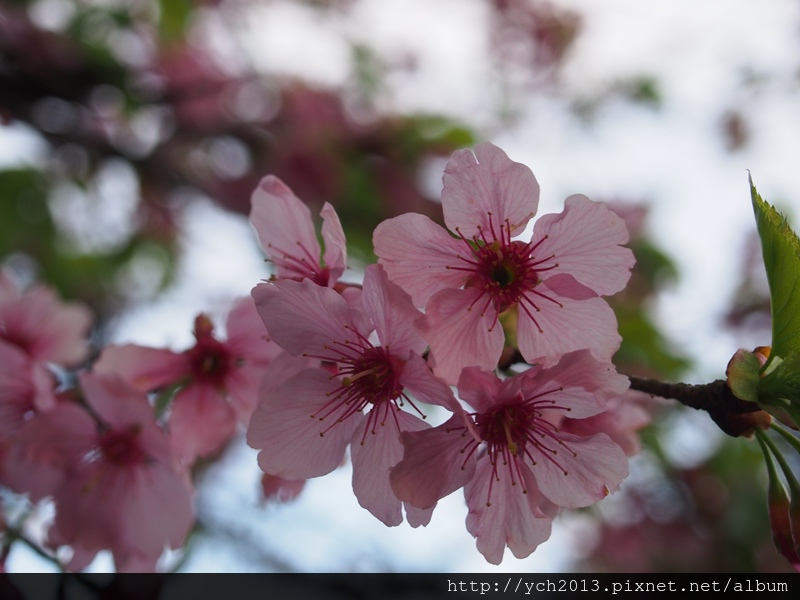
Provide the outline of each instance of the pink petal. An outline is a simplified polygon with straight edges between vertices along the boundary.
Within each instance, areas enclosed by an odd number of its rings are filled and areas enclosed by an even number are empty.
[[[225,382],[228,400],[237,420],[245,425],[249,424],[249,420],[257,404],[259,392],[267,367],[251,364],[246,364],[234,369],[226,378]]]
[[[554,503],[565,508],[577,508],[587,506],[601,500],[611,492],[617,489],[620,483],[628,474],[628,462],[623,450],[605,434],[598,434],[589,438],[583,438],[563,433],[558,436],[566,444],[566,448],[559,448],[557,452],[544,454],[535,449],[531,449],[537,463],[532,468],[542,494]]]
[[[268,502],[273,501],[282,502],[286,502],[296,499],[305,487],[306,480],[286,480],[279,477],[272,476],[265,473],[261,479],[261,488],[263,497],[263,501]]]
[[[453,238],[441,227],[425,216],[413,213],[407,213],[382,222],[376,228],[373,237],[374,251],[390,279],[412,296],[415,306],[424,307],[432,295],[445,288],[460,288],[464,283],[466,278],[463,272],[449,268],[462,265],[457,256],[469,252],[463,242]]]
[[[313,277],[320,269],[319,263],[320,249],[309,208],[281,180],[271,174],[262,179],[251,198],[251,206],[250,221],[256,232],[265,253],[275,261],[278,275],[282,278]]]
[[[14,434],[14,441],[7,454],[4,468],[0,468],[2,475],[2,484],[19,493],[27,493],[34,502],[46,496],[51,496],[68,474],[67,468],[80,463],[82,457],[92,450],[96,437],[96,426],[91,416],[77,405],[62,403],[50,412],[37,414],[23,423]]]
[[[500,397],[502,382],[495,374],[493,369],[489,371],[473,367],[462,370],[458,382],[459,397],[479,413],[486,413],[491,411],[497,403],[496,398]]]
[[[321,231],[325,246],[324,257],[324,262],[330,273],[328,285],[331,286],[340,278],[346,268],[347,255],[346,240],[339,218],[333,206],[326,202],[323,207],[321,213],[323,220]]]
[[[445,407],[454,412],[461,412],[462,410],[449,386],[432,373],[425,360],[416,354],[412,354],[404,365],[399,381],[416,399],[426,403]]]
[[[74,366],[86,359],[89,349],[87,338],[92,320],[92,315],[88,308],[78,303],[66,303],[57,298],[53,290],[42,284],[14,297],[10,293],[0,300],[0,331],[5,330],[0,336],[20,345],[35,360],[55,363],[67,366]]]
[[[543,542],[549,538],[551,531],[551,520],[543,515],[536,505],[539,495],[535,480],[525,465],[520,470],[527,493],[523,493],[521,484],[512,485],[511,478],[506,476],[495,479],[488,457],[483,457],[478,463],[473,477],[465,486],[465,496],[469,509],[466,521],[467,530],[477,539],[477,548],[488,562],[497,565],[501,563],[506,545],[510,548],[516,558],[526,558]],[[491,484],[491,506],[487,504]]]
[[[148,392],[162,389],[188,376],[192,370],[184,354],[178,354],[166,349],[145,347],[129,344],[120,346],[106,346],[91,369],[98,375],[112,375],[120,377],[130,386],[142,392]]]
[[[332,354],[329,349],[354,336],[352,329],[366,336],[370,330],[366,317],[349,307],[340,295],[330,288],[320,286],[307,279],[300,282],[286,280],[273,283],[258,285],[251,291],[259,312],[272,340],[295,357],[304,352],[311,354]]]
[[[546,215],[539,218],[534,227],[534,240],[540,240],[547,236],[537,250],[537,255],[543,257],[553,255],[558,266],[549,272],[550,276],[566,272],[601,295],[610,295],[622,290],[627,283],[635,260],[630,249],[620,246],[628,241],[629,237],[624,221],[604,204],[594,202],[581,195],[573,195],[566,199],[564,212],[556,215]]]
[[[560,425],[561,431],[583,437],[588,437],[597,433],[604,433],[610,437],[613,442],[620,446],[626,455],[630,457],[638,453],[641,449],[641,441],[637,432],[651,422],[651,414],[638,403],[636,398],[639,392],[629,392],[609,401],[609,409],[595,416],[589,418],[575,419],[569,418],[562,421]]]
[[[266,392],[251,418],[247,434],[247,442],[251,447],[262,450],[258,456],[259,465],[264,472],[287,479],[306,479],[327,474],[339,466],[343,458],[345,450],[364,417],[360,412],[336,424],[333,416],[321,421],[319,416],[328,400],[326,393],[333,393],[342,383],[321,369],[308,369],[299,373],[274,390]]]
[[[609,399],[625,393],[629,386],[628,378],[618,373],[612,364],[595,359],[588,350],[579,350],[563,355],[555,366],[548,368],[531,368],[519,376],[525,396],[532,396],[546,390],[551,390],[545,398],[569,413],[563,413],[572,419],[581,419],[595,415],[607,409]]]
[[[192,464],[196,458],[209,455],[219,450],[235,432],[236,420],[234,411],[219,391],[210,385],[199,383],[188,386],[180,391],[173,400],[169,421],[170,431],[170,440],[174,453],[188,465]]]
[[[481,228],[486,232],[494,231],[496,238],[500,239],[500,227],[505,228],[507,221],[512,236],[520,232],[537,211],[539,198],[539,185],[530,169],[525,165],[511,161],[501,149],[489,143],[483,143],[476,146],[474,152],[466,149],[456,151],[445,169],[442,202],[446,225],[453,231],[458,231],[468,238],[479,235]]]
[[[417,432],[405,432],[402,436],[404,451],[402,460],[391,469],[390,478],[392,489],[399,499],[411,505],[424,509],[432,509],[438,501],[464,485],[473,476],[476,460],[465,455],[462,450],[468,440],[462,435],[463,423],[459,416],[453,416],[445,423],[435,428]]]
[[[404,411],[395,409],[392,404],[384,403],[384,405],[371,410],[380,411],[383,418],[383,410],[394,411],[393,416],[385,415],[384,422],[376,427],[367,419],[353,436],[351,448],[351,458],[353,466],[353,489],[359,503],[387,526],[396,526],[402,522],[401,501],[393,494],[389,479],[390,468],[397,464],[403,458],[403,447],[400,437],[400,431],[417,431],[431,427],[420,419]]]
[[[382,346],[390,348],[393,355],[403,359],[407,358],[411,351],[420,354],[427,348],[427,342],[416,332],[415,323],[423,314],[414,307],[409,295],[388,279],[386,273],[380,265],[368,265],[365,271],[362,299],[365,311],[371,317]]]
[[[49,410],[55,406],[54,388],[55,384],[54,378],[47,370],[17,347],[0,340],[0,439],[9,435],[21,425],[26,414],[34,410]]]
[[[495,368],[504,344],[504,334],[501,326],[495,322],[491,309],[484,314],[482,290],[468,288],[463,290],[447,289],[440,291],[430,300],[425,317],[421,324],[421,331],[430,344],[431,350],[431,359],[435,374],[449,384],[455,384],[463,368],[471,366],[476,366],[488,370]]]
[[[143,556],[159,558],[166,546],[176,549],[183,545],[194,521],[194,512],[192,504],[193,492],[187,476],[166,464],[158,463],[139,468],[136,477],[126,479],[126,490],[121,503],[117,508],[119,516],[120,541],[123,549],[130,549]]]
[[[255,363],[265,366],[273,358],[282,352],[278,346],[270,341],[266,328],[258,312],[253,298],[249,296],[240,299],[235,302],[227,318],[226,324],[227,340],[226,345],[232,354],[238,358],[245,359],[249,363]]]
[[[154,428],[156,427],[152,409],[146,396],[141,392],[130,387],[124,379],[114,375],[101,375],[91,372],[84,372],[79,375],[79,382],[87,402],[100,418],[110,425],[121,428],[125,428],[131,425],[140,427],[144,424],[149,424]]]
[[[617,322],[613,311],[603,299],[572,300],[547,291],[547,287],[542,283],[537,289],[541,289],[561,302],[561,307],[545,299],[540,305],[540,311],[532,313],[536,322],[520,310],[517,333],[520,352],[529,363],[539,363],[547,366],[555,364],[562,354],[581,349],[589,349],[596,358],[608,362],[619,347],[621,340],[617,330]]]

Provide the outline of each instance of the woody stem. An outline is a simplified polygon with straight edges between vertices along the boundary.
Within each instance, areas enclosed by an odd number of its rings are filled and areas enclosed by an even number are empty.
[[[691,408],[707,411],[716,424],[726,433],[734,437],[751,435],[756,428],[762,428],[763,414],[757,403],[740,400],[732,393],[725,380],[718,380],[705,384],[670,383],[630,375],[630,389],[640,391],[655,396],[675,400]]]

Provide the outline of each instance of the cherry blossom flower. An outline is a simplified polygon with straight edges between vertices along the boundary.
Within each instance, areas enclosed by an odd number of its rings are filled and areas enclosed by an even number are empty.
[[[35,415],[19,428],[6,460],[6,483],[17,492],[28,492],[34,502],[52,495],[56,508],[55,520],[48,534],[47,544],[54,548],[67,544],[73,551],[66,568],[77,570],[86,567],[101,549],[111,549],[118,571],[152,570],[166,547],[176,549],[183,544],[193,522],[192,492],[187,473],[180,468],[165,436],[154,420],[152,409],[145,395],[129,388],[121,378],[84,373],[80,375],[80,385],[91,413],[74,402],[62,402],[51,411]]]
[[[281,353],[281,349],[267,340],[267,333],[251,298],[246,296],[234,305],[226,321],[227,341],[221,341],[214,336],[213,323],[203,313],[195,319],[195,346],[179,354],[166,349],[151,348],[134,345],[110,346],[104,349],[94,367],[95,372],[101,374],[116,374],[137,390],[148,392],[177,387],[169,415],[170,437],[177,453],[188,463],[219,450],[235,431],[237,421],[246,425],[255,406],[262,377],[271,360]]]
[[[507,545],[518,559],[529,555],[550,534],[550,504],[567,509],[587,506],[603,498],[616,488],[628,474],[627,461],[623,450],[603,433],[582,437],[561,431],[555,424],[567,414],[573,419],[589,418],[604,411],[608,400],[625,392],[629,382],[609,364],[598,361],[586,349],[564,355],[555,366],[534,368],[504,380],[491,373],[472,367],[464,369],[458,383],[459,396],[473,409],[465,425],[462,415],[456,414],[446,423],[435,428],[403,434],[404,458],[391,470],[390,481],[398,498],[422,509],[433,507],[438,500],[463,486],[468,507],[467,528],[477,539],[478,550],[493,564],[499,564]]]
[[[375,252],[391,279],[411,295],[416,306],[427,309],[421,331],[430,344],[434,373],[454,384],[465,366],[494,369],[506,343],[510,342],[529,363],[553,364],[565,353],[587,347],[601,360],[609,360],[620,344],[614,313],[600,296],[612,294],[624,288],[634,261],[631,250],[620,246],[629,238],[623,221],[605,206],[578,195],[567,198],[564,212],[539,218],[530,241],[516,240],[538,209],[539,186],[532,172],[524,165],[511,161],[502,150],[486,142],[470,150],[456,151],[445,169],[442,199],[445,222],[455,237],[423,215],[407,214],[380,223],[373,237]]]
[[[252,294],[272,339],[292,355],[313,357],[335,367],[306,369],[276,388],[266,389],[251,420],[247,436],[249,445],[260,450],[258,463],[267,474],[291,480],[306,479],[328,474],[342,463],[347,446],[351,447],[354,491],[361,505],[390,527],[403,521],[401,503],[394,497],[389,484],[389,469],[403,457],[400,433],[430,427],[418,416],[400,408],[406,405],[419,414],[420,410],[411,398],[452,408],[457,405],[449,387],[434,377],[420,355],[427,345],[412,326],[420,315],[405,292],[389,281],[380,265],[370,265],[365,272],[363,298],[364,312],[351,308],[339,294],[308,279],[257,285]],[[406,506],[406,514],[412,526],[427,524],[431,513]]]
[[[87,335],[93,319],[88,308],[78,303],[64,302],[58,299],[52,289],[44,285],[36,285],[22,292],[8,273],[0,270],[0,339],[21,349],[33,359],[39,362],[50,362],[69,367],[76,366],[87,358],[89,350]]]
[[[252,195],[250,219],[264,250],[275,266],[277,278],[299,281],[306,278],[321,286],[334,287],[346,267],[346,246],[344,233],[334,208],[327,201],[320,212],[323,219],[322,234],[326,249],[322,255],[309,208],[282,181],[272,174],[263,178]]]
[[[25,418],[35,411],[49,410],[55,407],[55,380],[51,373],[42,365],[34,361],[19,348],[0,340],[0,443],[14,432],[23,422]]]

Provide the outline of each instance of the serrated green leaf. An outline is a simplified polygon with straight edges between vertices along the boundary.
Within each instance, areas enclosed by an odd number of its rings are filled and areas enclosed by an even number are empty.
[[[784,217],[760,197],[751,179],[750,183],[752,200],[758,232],[761,240],[763,257],[769,283],[772,312],[772,356],[785,357],[794,352],[800,352],[800,285],[798,281],[800,274],[800,241]]]
[[[800,425],[800,362],[800,354],[792,353],[784,359],[775,358],[767,367],[758,383],[758,402],[761,407],[785,424],[795,429]]]

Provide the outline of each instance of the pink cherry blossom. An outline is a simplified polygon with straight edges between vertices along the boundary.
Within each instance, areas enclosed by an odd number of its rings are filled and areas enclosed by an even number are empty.
[[[7,438],[23,423],[24,419],[34,412],[50,410],[55,407],[55,380],[51,373],[41,364],[33,360],[18,347],[0,340],[0,442]]]
[[[7,272],[0,271],[0,339],[17,346],[33,359],[40,362],[50,362],[69,367],[74,367],[86,359],[89,349],[87,337],[92,321],[91,311],[83,305],[59,300],[51,288],[43,285],[36,285],[24,291],[19,288]]]
[[[629,240],[623,221],[606,207],[581,196],[569,196],[563,213],[540,218],[528,243],[517,239],[538,209],[539,186],[532,172],[524,165],[511,161],[502,150],[485,142],[470,150],[456,151],[445,169],[442,199],[445,222],[455,237],[423,215],[407,214],[380,223],[373,237],[376,254],[392,280],[412,295],[415,305],[426,309],[421,331],[430,344],[434,372],[454,384],[465,366],[494,369],[506,343],[503,324],[516,336],[516,346],[528,362],[552,365],[566,352],[588,347],[601,360],[609,360],[620,344],[614,313],[599,296],[615,293],[626,285],[634,259],[630,250],[619,245]]]
[[[149,392],[177,386],[169,415],[170,437],[177,453],[188,463],[219,450],[235,431],[237,421],[246,425],[255,406],[262,377],[271,360],[281,353],[280,348],[268,341],[267,333],[251,298],[246,296],[234,305],[227,319],[227,341],[215,338],[212,321],[203,313],[195,319],[195,346],[181,353],[134,345],[110,346],[104,349],[94,367],[95,372],[101,374],[116,374],[137,390]]]
[[[506,545],[519,558],[527,556],[550,535],[550,517],[541,509],[550,505],[567,508],[587,507],[615,490],[628,473],[626,457],[622,449],[603,433],[582,437],[561,431],[556,424],[568,413],[572,419],[585,419],[604,412],[609,399],[623,393],[628,387],[627,378],[616,373],[612,365],[596,360],[586,349],[564,355],[553,367],[536,367],[504,380],[491,373],[472,367],[464,369],[458,383],[459,395],[475,412],[454,415],[448,422],[435,428],[403,434],[404,458],[391,470],[390,481],[398,498],[422,509],[433,507],[438,500],[463,486],[469,510],[467,529],[476,537],[479,551],[493,564],[500,564]]]
[[[326,248],[322,255],[309,208],[282,181],[271,174],[263,178],[252,195],[250,219],[264,250],[275,266],[277,278],[299,281],[307,278],[322,286],[333,287],[346,268],[346,246],[344,233],[335,210],[326,202],[321,212],[323,220],[322,235]]]
[[[62,402],[53,410],[33,416],[15,434],[15,444],[9,449],[6,464],[6,483],[17,492],[28,492],[34,502],[45,496],[53,496],[56,508],[55,520],[47,535],[49,547],[71,546],[73,555],[66,567],[76,571],[87,566],[100,549],[111,549],[118,571],[152,570],[166,547],[176,549],[183,544],[193,522],[192,492],[187,473],[179,466],[166,438],[154,419],[151,407],[145,395],[129,388],[121,378],[84,373],[80,377],[80,385],[91,413],[74,402]]]
[[[419,416],[420,410],[412,399],[454,408],[455,400],[449,387],[435,378],[420,355],[427,345],[412,326],[420,316],[407,294],[388,280],[381,266],[373,265],[366,268],[363,293],[364,312],[351,308],[339,294],[308,279],[257,285],[252,294],[272,339],[292,355],[315,357],[334,369],[308,368],[276,388],[264,389],[260,403],[252,417],[247,438],[250,445],[259,450],[259,464],[266,473],[289,480],[305,479],[327,474],[339,466],[349,445],[351,449],[354,491],[361,505],[390,527],[402,523],[402,507],[389,488],[389,469],[402,458],[401,431],[415,431],[429,427]],[[421,511],[406,505],[406,515],[413,526],[428,523],[431,510]],[[401,409],[406,405],[417,414]]]

